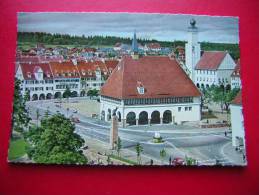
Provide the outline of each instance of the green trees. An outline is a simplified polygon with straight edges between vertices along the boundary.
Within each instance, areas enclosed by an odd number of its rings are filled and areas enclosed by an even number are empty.
[[[118,137],[117,141],[115,143],[115,148],[117,152],[118,156],[120,156],[120,151],[122,147],[122,145],[120,137]]]
[[[69,99],[67,98],[71,97],[72,93],[69,87],[66,87],[66,89],[63,94],[63,97]]]
[[[141,143],[137,143],[135,147],[135,149],[136,151],[138,164],[141,164],[141,154],[143,151],[143,147],[139,144]]]
[[[20,92],[20,80],[16,79],[15,82],[14,98],[13,103],[13,115],[12,113],[13,130],[14,130],[18,132],[23,132],[24,128],[27,128],[31,119],[30,120],[29,114],[27,110],[25,105],[25,101],[23,97]]]
[[[75,128],[74,124],[71,121],[60,114],[59,114],[46,118],[41,119],[41,126],[37,127],[32,127],[26,135],[26,139],[31,143],[30,149],[28,151],[28,156],[38,163],[43,163],[54,164],[52,163],[61,164],[87,164],[87,158],[83,154],[81,148],[84,144],[84,140],[78,135],[75,132],[74,134]]]
[[[118,42],[126,44],[131,44],[131,38],[126,38],[111,36],[83,36],[85,35],[79,36],[74,36],[66,34],[54,34],[38,32],[18,32],[18,43],[26,42],[35,43],[41,43],[53,45],[71,45],[75,46],[78,44],[81,46],[90,46],[94,47],[99,46],[113,46]],[[201,49],[207,51],[213,50],[222,51],[229,51],[230,55],[235,59],[238,59],[240,55],[239,50],[239,44],[216,43],[202,42],[201,45]],[[177,41],[172,42],[168,41],[160,41],[148,39],[138,39],[138,42],[143,45],[148,43],[157,42],[163,47],[171,47],[184,46],[186,42],[182,41]]]
[[[99,91],[96,89],[92,89],[87,92],[87,96],[90,96],[90,98],[94,96],[98,96]]]
[[[166,156],[166,150],[163,148],[164,149],[160,150],[160,156],[162,160],[161,159],[161,164],[164,164],[164,159]]]
[[[204,89],[203,90],[203,100],[205,103],[209,103],[212,101],[216,103],[220,104],[223,113],[224,107],[226,111],[229,111],[229,106],[231,102],[235,97],[239,91],[241,89],[236,88],[232,89],[227,89],[223,87],[217,86],[212,86],[212,87]]]

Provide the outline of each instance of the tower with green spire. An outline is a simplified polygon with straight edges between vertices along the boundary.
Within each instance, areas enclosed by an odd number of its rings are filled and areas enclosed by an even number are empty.
[[[133,59],[139,59],[138,46],[136,35],[136,31],[135,29],[133,38],[132,43],[132,50],[131,48],[132,52],[131,50],[131,55]]]

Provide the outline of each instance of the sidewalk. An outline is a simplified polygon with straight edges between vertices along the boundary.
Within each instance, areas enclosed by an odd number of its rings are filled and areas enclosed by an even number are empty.
[[[109,149],[109,144],[96,140],[91,139],[93,138],[89,138],[86,136],[82,137],[84,138],[85,142],[88,147],[88,149],[84,150],[84,154],[88,157],[88,162],[92,162],[97,165],[108,165],[107,159],[108,155],[112,155],[117,156],[117,152],[114,150]],[[121,149],[120,154],[121,157],[137,163],[137,157],[136,152],[126,149]],[[152,159],[144,154],[143,153],[141,156],[141,165],[150,165],[150,161]],[[124,162],[113,158],[109,159],[112,161],[113,165],[132,165],[134,164]],[[156,159],[152,158],[154,166],[155,165],[157,165],[161,163],[161,161]]]
[[[236,151],[234,145],[233,147],[231,143],[226,144],[222,149],[222,152],[225,157],[226,158],[235,165],[244,166],[248,163],[247,162],[246,159],[244,162],[243,156],[243,152]]]

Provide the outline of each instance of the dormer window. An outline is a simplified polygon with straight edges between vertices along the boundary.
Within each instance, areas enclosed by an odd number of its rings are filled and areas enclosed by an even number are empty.
[[[137,89],[139,94],[144,94],[145,92],[145,91],[144,87],[137,87]]]
[[[145,93],[145,89],[143,84],[141,83],[143,82],[138,81],[137,84],[137,90],[139,94],[144,94]]]
[[[31,74],[32,73],[28,72],[27,73],[28,78],[31,78]]]
[[[86,75],[86,74],[85,70],[83,70],[81,71],[82,75]]]

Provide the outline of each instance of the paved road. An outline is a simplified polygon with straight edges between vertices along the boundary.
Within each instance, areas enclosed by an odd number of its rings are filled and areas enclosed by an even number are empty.
[[[176,157],[184,158],[185,156],[189,156],[198,160],[202,164],[211,165],[216,162],[216,158],[219,164],[230,165],[231,161],[227,157],[222,150],[223,147],[231,141],[230,137],[225,137],[224,132],[228,129],[210,129],[206,130],[188,127],[189,128],[178,126],[173,128],[165,125],[159,131],[165,142],[161,144],[155,144],[151,142],[155,131],[155,125],[151,128],[144,126],[130,128],[119,128],[119,135],[122,141],[122,144],[124,148],[135,151],[134,147],[138,141],[143,146],[145,155],[153,159],[160,159],[160,150],[165,149],[167,154],[165,162],[171,157],[172,159]],[[80,123],[76,123],[76,132],[83,137],[86,136],[105,142],[109,142],[109,136],[110,124],[106,122],[86,117],[78,113],[73,113],[73,111],[57,107],[58,103],[53,103],[58,100],[46,100],[42,101],[27,102],[27,105],[32,119],[36,119],[36,110],[39,110],[40,115],[43,116],[48,109],[51,115],[58,112],[68,117],[72,115],[80,119]]]

